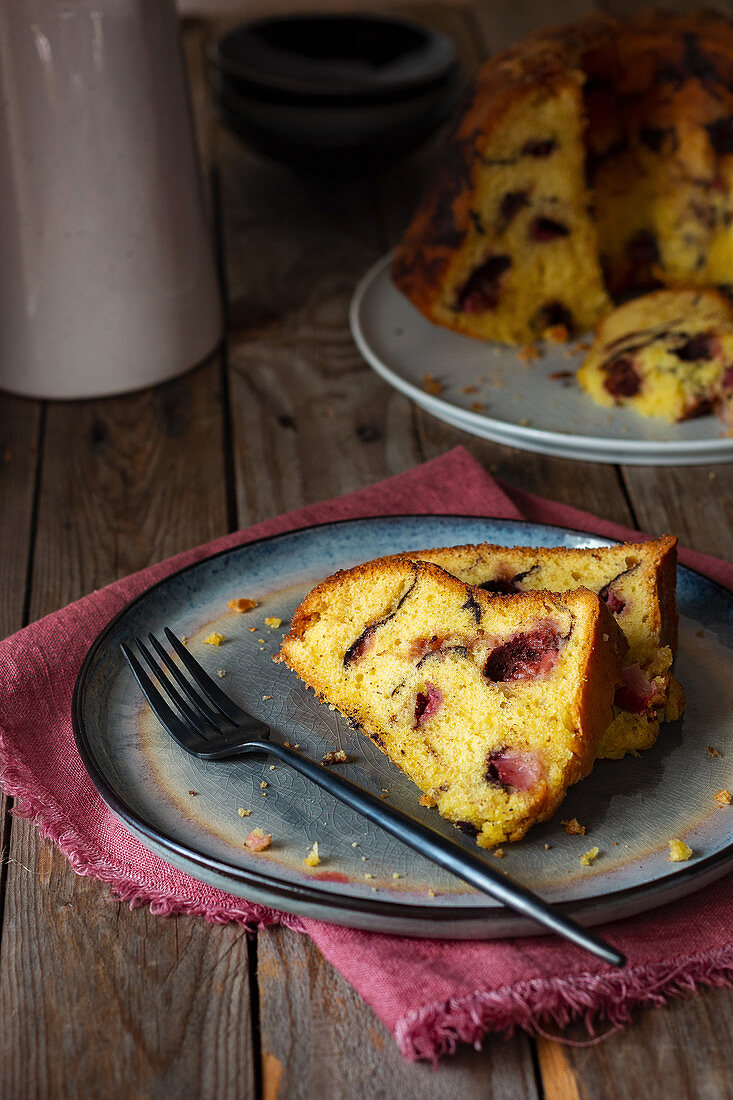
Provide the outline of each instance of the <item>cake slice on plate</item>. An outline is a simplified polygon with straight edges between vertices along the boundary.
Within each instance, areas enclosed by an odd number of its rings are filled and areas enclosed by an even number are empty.
[[[435,563],[465,582],[491,593],[507,594],[542,589],[560,593],[581,585],[597,593],[612,613],[629,644],[614,704],[613,719],[599,743],[598,756],[616,758],[651,747],[657,738],[661,722],[676,720],[684,708],[683,690],[670,670],[677,645],[678,615],[676,605],[676,537],[664,536],[641,543],[625,543],[606,547],[574,548],[502,547],[485,543],[412,552],[410,557]]]
[[[610,611],[596,595],[583,588],[560,596],[541,592],[494,598],[428,563],[401,558],[372,562],[334,575],[318,585],[295,611],[280,656],[318,695],[358,725],[423,791],[423,800],[486,847],[521,838],[533,823],[551,817],[570,786],[591,771],[600,737],[609,724],[626,643]]]

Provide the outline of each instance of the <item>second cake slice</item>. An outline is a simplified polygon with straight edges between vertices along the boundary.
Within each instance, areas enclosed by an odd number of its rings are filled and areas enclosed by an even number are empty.
[[[541,591],[508,597],[491,597],[428,563],[399,559],[367,564],[332,576],[316,587],[295,611],[280,656],[317,694],[357,724],[420,788],[427,802],[486,847],[521,838],[533,823],[551,817],[569,787],[591,770],[600,736],[608,725],[626,643],[610,612],[596,595],[585,589],[557,596]]]

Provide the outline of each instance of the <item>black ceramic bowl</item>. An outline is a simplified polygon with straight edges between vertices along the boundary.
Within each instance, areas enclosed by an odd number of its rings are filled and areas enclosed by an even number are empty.
[[[383,18],[315,15],[265,19],[229,32],[208,50],[215,104],[221,120],[253,148],[278,161],[310,170],[347,173],[383,165],[424,143],[454,110],[463,86],[451,40],[417,24]]]
[[[448,37],[414,22],[377,16],[316,14],[271,17],[237,27],[212,44],[209,51],[210,62],[239,94],[255,94],[263,96],[361,103],[407,97],[443,80],[456,68],[455,46]]]

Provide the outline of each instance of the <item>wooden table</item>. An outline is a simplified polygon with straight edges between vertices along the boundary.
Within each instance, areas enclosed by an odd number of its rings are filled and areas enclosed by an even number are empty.
[[[396,239],[410,212],[434,147],[385,173],[349,182],[307,182],[248,153],[214,122],[208,109],[201,51],[211,27],[194,22],[185,29],[200,139],[206,165],[228,297],[227,349],[183,377],[153,390],[113,399],[55,404],[0,397],[1,630],[4,635],[116,578],[213,537],[308,503],[356,489],[463,444],[484,466],[509,482],[655,534],[675,530],[686,545],[729,558],[733,552],[733,466],[662,469],[587,464],[536,456],[475,439],[440,423],[388,388],[362,361],[348,333],[347,306],[357,279]],[[721,1097],[732,1094],[731,1034],[733,991],[712,990],[637,1014],[632,1025],[596,1046],[570,1046],[523,1034],[487,1038],[481,1053],[465,1048],[438,1068],[403,1062],[389,1033],[304,936],[273,927],[251,939],[237,926],[209,926],[203,919],[154,917],[143,907],[132,912],[95,879],[76,877],[65,858],[27,822],[4,813],[2,823],[0,996],[3,1027],[0,1090],[3,1097],[320,1097],[452,1098]],[[454,34],[469,68],[486,52],[527,29],[524,5],[506,3],[500,23],[493,6],[445,0],[418,13]]]

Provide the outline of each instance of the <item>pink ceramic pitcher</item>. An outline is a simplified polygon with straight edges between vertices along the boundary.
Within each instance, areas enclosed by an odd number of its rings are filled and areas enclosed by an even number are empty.
[[[38,398],[76,398],[113,394],[152,385],[188,369],[208,355],[220,340],[222,319],[210,228],[205,215],[174,0],[2,0],[0,7],[0,389]]]

